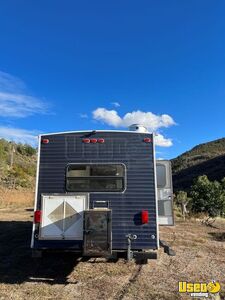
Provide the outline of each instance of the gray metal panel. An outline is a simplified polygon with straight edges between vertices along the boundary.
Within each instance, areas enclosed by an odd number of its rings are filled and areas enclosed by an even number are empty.
[[[105,138],[105,144],[83,144],[81,140],[91,133],[80,133],[62,134],[42,136],[43,140],[45,138],[49,139],[49,144],[41,144],[38,194],[37,209],[41,209],[41,193],[65,193],[65,182],[66,166],[70,163],[108,163],[112,162],[126,164],[127,180],[126,189],[124,193],[90,193],[90,209],[92,206],[93,201],[108,201],[112,210],[112,245],[113,249],[127,249],[127,243],[126,235],[130,233],[138,235],[138,238],[132,244],[133,249],[157,249],[157,234],[155,192],[154,163],[153,158],[153,144],[142,142],[145,137],[153,138],[150,133],[118,132],[98,132],[89,138]],[[140,225],[140,212],[147,209],[149,213],[149,224]]]
[[[161,183],[165,181],[165,185],[161,187],[158,183],[158,179],[157,181],[158,186],[157,190],[158,194],[158,207],[159,225],[164,225],[173,226],[174,224],[173,202],[173,192],[172,177],[171,162],[167,160],[158,160],[157,163],[157,176],[159,180],[163,177],[166,179],[162,180],[161,179]],[[159,171],[159,167],[163,167],[164,169],[165,170],[160,170],[160,174]]]
[[[111,210],[107,209],[92,209],[84,212],[84,239],[83,254],[86,256],[106,256],[111,255],[112,251],[112,237],[111,214]]]

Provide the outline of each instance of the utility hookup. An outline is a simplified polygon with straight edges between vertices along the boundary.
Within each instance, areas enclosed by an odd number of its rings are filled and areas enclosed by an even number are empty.
[[[127,260],[130,261],[133,259],[133,253],[131,249],[131,245],[132,241],[137,239],[137,235],[129,234],[125,236],[127,237],[127,243],[128,247],[127,252]]]

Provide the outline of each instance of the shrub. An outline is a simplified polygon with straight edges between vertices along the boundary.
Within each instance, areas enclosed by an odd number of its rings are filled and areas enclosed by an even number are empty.
[[[219,216],[219,215],[223,216],[225,213],[225,179],[220,183],[217,181],[211,182],[206,175],[202,176],[199,176],[192,187],[191,186],[192,207],[192,211],[195,213],[205,213],[209,215],[211,217]]]
[[[4,181],[8,186],[12,188],[23,187],[31,187],[32,185],[32,183],[26,168],[20,165],[14,165],[13,168],[9,169],[4,179]],[[30,171],[31,173],[31,168]]]
[[[32,155],[36,154],[36,149],[31,146],[27,144],[18,144],[16,148],[16,149],[20,154],[28,156],[34,156]]]

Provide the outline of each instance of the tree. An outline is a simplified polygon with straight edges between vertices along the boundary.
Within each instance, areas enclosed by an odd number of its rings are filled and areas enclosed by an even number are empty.
[[[194,184],[191,188],[192,206],[192,211],[197,213],[202,212],[207,214],[211,217],[214,217],[220,215],[224,215],[225,211],[225,180],[221,184],[217,181],[211,182],[206,175],[203,175],[198,177]]]
[[[187,210],[187,206],[190,200],[190,198],[188,198],[187,193],[188,192],[180,191],[176,193],[175,199],[176,203],[181,206],[181,210],[183,218],[185,221],[185,217],[188,212]]]

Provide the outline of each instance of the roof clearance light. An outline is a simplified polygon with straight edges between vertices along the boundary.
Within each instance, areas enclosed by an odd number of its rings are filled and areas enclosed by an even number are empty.
[[[91,139],[90,142],[93,143],[97,143],[99,141],[96,139]]]
[[[150,143],[152,141],[151,138],[144,138],[144,142],[146,143]]]
[[[147,224],[149,222],[149,218],[148,211],[144,210],[141,212],[141,220],[142,224]]]
[[[49,143],[49,139],[42,139],[42,144],[48,144]]]
[[[90,139],[83,139],[83,143],[90,143]]]
[[[99,140],[98,138],[98,143],[104,143],[106,141],[102,138],[100,138]]]
[[[34,212],[34,221],[35,225],[36,223],[40,223],[41,221],[41,217],[42,211],[40,210],[38,210]]]

